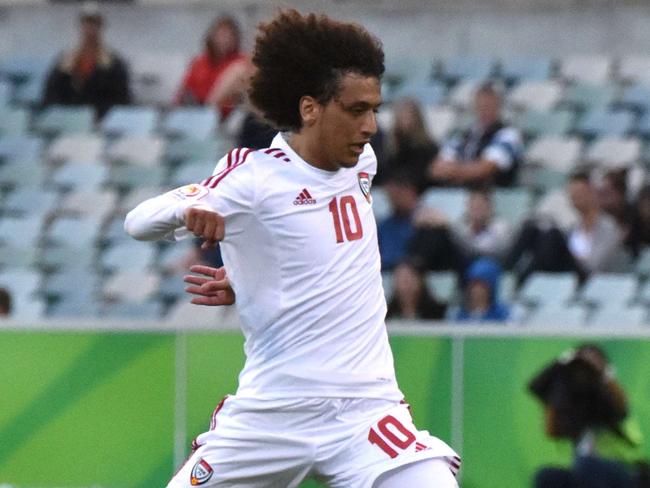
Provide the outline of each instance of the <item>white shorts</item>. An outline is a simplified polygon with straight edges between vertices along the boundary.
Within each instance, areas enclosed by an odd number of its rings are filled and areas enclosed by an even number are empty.
[[[292,400],[252,400],[227,396],[214,412],[209,431],[200,435],[193,444],[193,453],[169,484],[167,488],[188,488],[194,486],[217,487],[286,488],[297,487],[304,478],[312,476],[333,488],[371,488],[377,477],[400,466],[430,458],[444,458],[449,464],[449,468],[455,475],[460,466],[460,458],[447,444],[424,431],[418,431],[414,425],[407,404],[374,399],[308,398]]]

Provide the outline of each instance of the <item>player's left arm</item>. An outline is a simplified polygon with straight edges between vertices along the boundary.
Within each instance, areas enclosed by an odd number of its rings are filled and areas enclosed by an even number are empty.
[[[217,268],[200,265],[194,265],[190,269],[194,275],[187,275],[183,280],[191,286],[186,287],[185,291],[197,296],[191,300],[191,303],[199,305],[215,306],[232,305],[235,301],[235,294],[230,284],[226,271],[224,267]]]

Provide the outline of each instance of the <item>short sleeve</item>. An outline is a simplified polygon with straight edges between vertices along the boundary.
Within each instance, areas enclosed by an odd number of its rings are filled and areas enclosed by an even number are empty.
[[[488,145],[483,151],[481,155],[481,159],[492,161],[502,170],[507,170],[511,168],[516,158],[518,158],[523,150],[522,145],[521,137],[518,131],[513,128],[504,128],[497,132]]]

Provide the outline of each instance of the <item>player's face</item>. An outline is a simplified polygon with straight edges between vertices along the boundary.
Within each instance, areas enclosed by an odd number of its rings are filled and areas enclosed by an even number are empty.
[[[322,111],[316,126],[321,147],[323,162],[327,165],[327,169],[336,170],[342,167],[354,167],[357,163],[365,145],[377,131],[376,112],[381,103],[380,82],[376,77],[368,77],[358,74],[348,73],[342,77],[337,95],[322,107]]]

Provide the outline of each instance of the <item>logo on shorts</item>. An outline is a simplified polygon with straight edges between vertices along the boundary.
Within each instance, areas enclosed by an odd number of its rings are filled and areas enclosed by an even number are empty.
[[[211,478],[213,471],[211,467],[204,459],[200,458],[197,462],[192,469],[190,481],[192,486],[195,486],[203,484]]]
[[[372,198],[370,192],[370,181],[369,174],[365,172],[359,172],[358,175],[359,185],[362,192],[368,203],[372,204]]]

